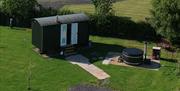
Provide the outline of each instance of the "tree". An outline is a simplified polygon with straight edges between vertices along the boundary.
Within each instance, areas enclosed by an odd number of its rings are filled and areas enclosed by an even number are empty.
[[[95,11],[97,9],[99,2],[98,1],[100,0],[91,0],[95,7]]]
[[[12,16],[16,18],[20,21],[29,19],[33,17],[34,16],[35,8],[37,4],[37,1],[35,0],[3,0],[2,5],[3,12],[7,13],[11,18]]]
[[[2,0],[0,0],[0,13],[2,9]]]
[[[105,16],[114,14],[113,13],[113,9],[112,8],[113,4],[113,0],[92,0],[92,2],[94,5],[95,9],[95,13],[98,15],[104,15]]]
[[[37,5],[37,1],[35,0],[4,0],[3,3],[2,8],[3,6],[4,11],[10,15],[14,15],[24,17],[28,17],[30,13],[32,13],[33,10],[35,10],[35,6]]]
[[[112,22],[111,23],[110,17],[113,16],[113,10],[112,8],[113,4],[113,0],[91,0],[94,5],[95,9],[95,14],[91,19],[91,20],[93,23],[94,28],[99,31],[100,31],[100,34],[104,34],[106,33],[108,32],[105,32],[110,30],[110,26]]]
[[[177,38],[180,37],[180,1],[178,0],[153,0],[153,3],[152,1],[153,8],[151,12],[152,13],[152,17],[150,21],[151,25],[157,30],[157,33],[166,38],[170,40],[171,41],[172,41]]]

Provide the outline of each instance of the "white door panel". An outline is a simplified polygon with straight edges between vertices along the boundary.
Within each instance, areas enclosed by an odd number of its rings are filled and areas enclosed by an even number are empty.
[[[78,23],[72,23],[71,26],[71,44],[78,44]]]
[[[60,46],[66,46],[67,44],[67,24],[61,24],[61,33]]]

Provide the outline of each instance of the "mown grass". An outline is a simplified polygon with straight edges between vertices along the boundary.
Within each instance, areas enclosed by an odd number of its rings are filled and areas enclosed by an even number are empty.
[[[31,42],[31,33],[30,29],[11,29],[7,27],[0,27],[0,91],[27,91],[28,79],[27,81],[28,76],[28,72],[29,62],[31,62],[31,68],[32,74],[31,81],[32,87],[32,91],[67,91],[67,88],[76,84],[80,84],[84,83],[89,84],[94,84],[98,83],[96,79],[88,73],[79,67],[75,65],[70,64],[70,63],[63,59],[52,58],[46,59],[42,57],[31,49],[33,49]],[[101,68],[109,74],[111,75],[109,82],[106,86],[115,89],[119,91],[179,91],[180,87],[180,79],[176,74],[176,63],[169,61],[162,60],[161,63],[162,66],[159,71],[153,71],[145,69],[137,68],[132,68],[110,65],[106,66],[101,64],[101,61],[94,62],[94,64]],[[120,52],[123,48],[130,47],[143,48],[143,42],[135,40],[131,40],[112,38],[93,36],[91,36],[90,39],[93,43],[93,47],[90,49],[82,49],[81,51],[85,56],[90,57],[89,55],[93,52],[97,52],[100,56],[104,56],[109,51],[115,51]],[[171,59],[170,54],[164,50],[162,52],[162,58],[167,59]],[[151,49],[155,44],[151,42],[148,46],[149,56],[151,53]],[[180,51],[177,56],[172,57],[175,59],[180,58]]]
[[[135,21],[143,21],[145,18],[150,16],[151,2],[151,0],[121,0],[113,4],[113,8],[115,12],[115,13],[117,16],[128,17]],[[83,12],[92,13],[90,14],[94,13],[94,6],[91,4],[81,4],[77,5],[67,5],[62,8],[67,8],[76,12]]]
[[[67,88],[73,85],[82,83],[86,83],[95,82],[96,80],[95,78],[79,67],[75,65],[71,65],[70,63],[63,59],[45,59],[32,50],[34,48],[31,44],[31,32],[29,31],[22,30],[10,29],[6,27],[0,27],[0,91],[27,91],[28,80],[28,71],[29,61],[31,62],[32,80],[32,91],[67,91]]]
[[[174,60],[179,60],[180,58],[180,52],[179,52],[173,56],[171,56],[171,53],[166,51],[167,50],[162,50],[161,55],[162,53],[161,57],[165,60],[161,60],[161,66],[162,66],[159,71],[152,71],[139,68],[135,69],[133,68],[121,67],[112,65],[110,66],[106,66],[102,65],[101,61],[99,61],[95,62],[95,64],[103,69],[112,76],[110,79],[110,86],[117,89],[117,88],[121,91],[167,91],[175,91],[179,89],[180,87],[180,78],[176,76],[176,70],[178,70],[178,68],[176,68],[177,64],[173,62],[175,61]],[[107,55],[105,54],[110,51],[121,52],[123,48],[138,48],[143,49],[143,45],[144,46],[142,41],[132,40],[121,39],[113,38],[100,37],[96,36],[91,36],[91,40],[96,43],[98,43],[99,44],[94,44],[94,47],[90,50],[83,50],[85,55],[86,53],[88,58],[88,54],[95,52],[101,56]],[[148,47],[148,55],[150,56],[152,52],[152,47],[156,45],[152,42],[149,42]],[[172,59],[174,59],[173,60],[169,60]]]

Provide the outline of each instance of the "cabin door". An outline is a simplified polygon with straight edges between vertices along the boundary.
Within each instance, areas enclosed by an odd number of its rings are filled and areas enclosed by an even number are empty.
[[[67,44],[67,24],[61,24],[61,30],[60,35],[61,33],[60,40],[60,46],[66,46]]]
[[[78,44],[78,23],[72,23],[71,26],[71,44]]]

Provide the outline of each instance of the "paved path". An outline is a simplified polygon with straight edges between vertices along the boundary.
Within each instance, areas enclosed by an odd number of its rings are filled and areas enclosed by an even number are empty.
[[[111,77],[101,69],[97,67],[89,62],[89,58],[88,60],[87,58],[83,56],[78,54],[79,55],[75,55],[65,58],[68,60],[73,64],[76,64],[91,74],[97,78],[97,79],[101,80]]]

